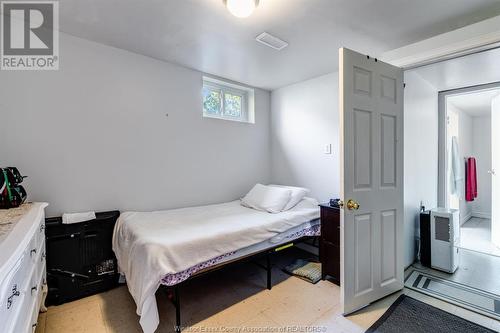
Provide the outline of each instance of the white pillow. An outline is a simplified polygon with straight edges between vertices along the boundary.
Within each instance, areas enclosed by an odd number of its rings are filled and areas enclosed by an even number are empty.
[[[241,200],[241,204],[244,206],[271,213],[277,213],[281,212],[290,200],[292,191],[290,189],[275,187],[267,186],[260,184],[256,184]]]
[[[272,187],[283,188],[288,189],[292,191],[290,200],[289,201],[282,210],[284,211],[288,210],[294,207],[310,192],[308,189],[300,187],[296,187],[280,185],[271,184],[268,186]]]

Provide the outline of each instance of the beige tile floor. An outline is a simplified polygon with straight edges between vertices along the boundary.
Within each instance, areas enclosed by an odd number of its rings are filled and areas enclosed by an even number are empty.
[[[199,332],[203,329],[212,328],[214,333],[218,327],[230,328],[234,326],[252,328],[270,327],[275,328],[292,325],[321,327],[327,332],[350,333],[363,332],[381,316],[400,294],[403,293],[500,332],[500,326],[498,322],[410,290],[406,290],[388,297],[348,317],[343,317],[340,312],[340,288],[327,280],[314,285],[285,274],[279,269],[295,257],[305,255],[292,251],[285,254],[281,254],[274,263],[273,278],[274,285],[271,291],[265,289],[265,273],[250,263],[235,266],[200,278],[191,282],[184,288],[181,299],[183,325],[191,326],[193,332]],[[124,285],[113,290],[58,306],[49,307],[48,312],[40,314],[37,333],[71,333],[115,333],[141,332],[133,300]],[[157,332],[173,332],[174,308],[167,298],[167,292],[162,289],[157,293],[161,324]]]

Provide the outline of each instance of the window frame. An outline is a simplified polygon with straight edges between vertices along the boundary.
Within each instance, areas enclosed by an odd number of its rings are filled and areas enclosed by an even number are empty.
[[[240,122],[253,123],[249,113],[250,104],[249,103],[250,98],[253,97],[253,89],[243,87],[230,83],[206,77],[203,77],[203,89],[207,88],[213,91],[218,91],[220,95],[220,106],[219,115],[207,113],[202,104],[202,113],[203,117],[210,118]],[[225,114],[225,106],[226,108],[225,97],[226,93],[232,95],[241,97],[241,112],[239,117],[235,117]]]

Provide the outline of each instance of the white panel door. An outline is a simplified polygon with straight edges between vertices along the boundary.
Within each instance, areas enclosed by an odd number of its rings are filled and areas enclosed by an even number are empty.
[[[492,233],[492,242],[498,247],[500,247],[500,173],[500,131],[499,133],[500,125],[500,95],[492,98],[491,113],[491,120],[492,126],[491,130],[492,150],[492,170],[490,171],[492,176]]]
[[[341,212],[341,289],[343,309],[344,314],[350,313],[403,288],[404,269],[403,256],[404,251],[403,244],[403,70],[342,47],[340,51],[340,74],[341,154],[341,197],[343,201],[343,208]]]

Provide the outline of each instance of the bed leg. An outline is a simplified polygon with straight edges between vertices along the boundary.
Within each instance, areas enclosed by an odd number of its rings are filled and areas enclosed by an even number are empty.
[[[271,254],[269,251],[266,256],[266,262],[267,280],[267,289],[270,290],[271,290],[272,286],[272,279],[271,272],[272,274],[271,259]]]
[[[181,332],[181,327],[180,308],[180,295],[179,290],[180,288],[177,284],[174,288],[174,302],[176,313],[176,321],[175,332]]]

